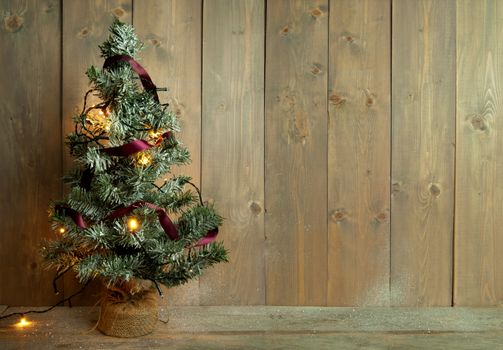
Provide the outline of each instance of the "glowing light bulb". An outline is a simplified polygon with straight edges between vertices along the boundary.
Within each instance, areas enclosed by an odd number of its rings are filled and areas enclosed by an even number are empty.
[[[109,119],[104,119],[102,123],[102,127],[105,131],[109,132],[110,131],[111,123]]]
[[[87,117],[87,122],[96,128],[103,130],[107,132],[111,129],[110,128],[111,123],[109,118],[108,117],[110,113],[110,112],[107,107],[107,109],[100,108],[96,108],[93,106],[89,111],[87,114],[86,119]]]
[[[86,118],[87,122],[88,122],[92,125],[94,125],[96,122],[96,114],[94,110],[91,110],[87,113]]]
[[[152,159],[150,155],[144,153],[140,155],[137,160],[138,164],[145,166],[149,165],[152,161]]]
[[[23,316],[15,326],[19,328],[23,328],[29,326],[32,322],[29,321],[24,317]]]
[[[132,217],[128,219],[128,224],[129,230],[134,232],[135,231],[139,228],[140,224],[138,220],[134,217]]]
[[[58,232],[62,234],[66,232],[65,228],[64,227],[61,227],[61,229],[60,227],[58,231],[60,231]]]
[[[150,138],[154,139],[158,139],[162,134],[162,132],[161,131],[157,131],[151,130],[149,133]]]

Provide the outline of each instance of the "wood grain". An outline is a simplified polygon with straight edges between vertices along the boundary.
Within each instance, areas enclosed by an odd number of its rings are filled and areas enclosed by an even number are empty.
[[[355,0],[330,2],[330,56],[329,97],[328,198],[329,221],[328,256],[328,304],[344,306],[355,305],[387,305],[389,301],[389,261],[390,221],[389,215],[390,131],[390,6],[389,1]]]
[[[267,305],[322,305],[326,304],[327,274],[327,97],[328,46],[328,1],[290,1],[269,1],[267,7],[266,60],[265,161],[266,235],[266,271]]]
[[[221,264],[207,272],[200,278],[200,299],[202,304],[263,304],[265,300],[264,265],[263,249],[264,243],[264,157],[263,153],[264,135],[264,19],[264,2],[259,0],[234,1],[230,0],[205,1],[203,13],[203,85],[202,98],[203,102],[202,137],[202,189],[204,197],[214,202],[217,209],[225,219],[220,236],[230,251],[230,264]]]
[[[57,300],[49,285],[54,272],[43,272],[37,250],[43,238],[51,235],[46,215],[49,202],[64,195],[60,176],[74,164],[61,142],[72,128],[71,115],[80,110],[88,82],[84,72],[91,65],[102,66],[97,45],[105,40],[113,15],[134,24],[147,45],[142,62],[158,86],[170,89],[159,94],[181,118],[183,131],[180,136],[191,152],[193,163],[182,170],[202,186],[204,198],[214,203],[226,219],[220,237],[231,250],[231,263],[213,268],[201,280],[167,293],[166,305],[260,304],[283,305],[379,305],[422,306],[449,305],[501,305],[503,298],[502,258],[498,250],[503,244],[503,187],[499,184],[503,175],[501,106],[503,61],[503,2],[496,0],[270,0],[135,0],[65,0],[3,0],[0,34],[1,81],[0,120],[5,129],[0,145],[3,158],[1,185],[4,232],[0,241],[0,303],[5,305],[50,304]],[[74,304],[94,304],[99,290],[97,283]],[[64,280],[65,296],[78,289],[78,283],[71,277]]]
[[[89,88],[88,79],[84,74],[91,64],[101,68],[103,62],[98,47],[108,36],[108,29],[112,22],[114,15],[124,22],[131,22],[132,0],[95,0],[91,1],[65,0],[63,4],[63,45],[62,86],[63,138],[73,129],[72,115],[81,111],[84,95]],[[94,283],[87,288],[86,292],[74,300],[74,304],[94,305],[99,295],[99,283]],[[78,283],[73,276],[65,277],[65,295],[70,295],[80,288]],[[63,168],[65,173],[74,166],[73,160],[65,147],[64,152]]]
[[[247,350],[252,349],[306,349],[325,350],[342,349],[347,350],[366,349],[423,349],[434,350],[457,349],[501,349],[503,315],[500,308],[332,308],[259,306],[249,307],[215,307],[171,307],[169,323],[165,324],[159,322],[154,332],[141,338],[127,338],[107,337],[94,328],[98,318],[98,308],[84,307],[63,308],[59,307],[49,313],[28,315],[33,324],[23,330],[12,327],[16,319],[0,319],[0,341],[3,350],[32,349],[178,349],[182,350],[221,349]],[[7,313],[23,310],[18,308],[8,308]]]
[[[174,173],[181,173],[191,176],[194,184],[200,186],[201,156],[201,49],[202,0],[146,0],[135,2],[133,23],[140,38],[145,44],[145,48],[142,54],[142,64],[148,71],[157,86],[169,88],[167,93],[160,92],[161,103],[168,102],[181,121],[182,132],[176,137],[188,147],[191,154],[192,163],[179,169],[174,169]],[[195,280],[187,284],[170,290],[167,294],[166,302],[171,305],[199,305],[199,281]]]
[[[52,304],[57,298],[52,291],[51,280],[54,273],[44,270],[39,250],[43,239],[52,235],[47,218],[47,210],[50,201],[61,196],[61,117],[59,105],[61,97],[60,80],[60,6],[58,2],[43,0],[9,1],[0,1],[0,8],[3,19],[0,30],[0,77],[0,121],[3,129],[0,141],[1,171],[0,191],[2,198],[0,206],[0,219],[2,226],[0,249],[0,304],[23,305],[28,302],[35,305]]]
[[[457,118],[456,179],[455,266],[454,305],[495,305],[503,302],[503,255],[498,251],[503,245],[503,189],[501,183],[503,176],[503,139],[502,100],[503,46],[501,42],[503,35],[503,3],[499,1],[457,1]]]
[[[455,1],[408,0],[393,2],[392,103],[392,203],[391,226],[391,278],[392,304],[403,306],[450,306],[452,293],[452,259],[454,191],[455,113],[456,104],[455,95]]]

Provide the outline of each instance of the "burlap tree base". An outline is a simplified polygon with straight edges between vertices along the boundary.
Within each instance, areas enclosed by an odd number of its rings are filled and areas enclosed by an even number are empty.
[[[109,289],[101,304],[100,316],[97,327],[104,334],[117,337],[139,337],[151,333],[155,328],[158,318],[158,296],[157,292],[153,287],[147,290],[138,292],[134,294],[126,293],[121,289]]]

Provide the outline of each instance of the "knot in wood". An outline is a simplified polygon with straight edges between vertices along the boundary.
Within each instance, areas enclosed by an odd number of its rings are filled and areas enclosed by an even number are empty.
[[[439,197],[441,191],[439,185],[434,183],[431,183],[429,187],[429,190],[432,196],[435,198]]]
[[[342,97],[339,95],[335,93],[333,93],[329,98],[329,103],[334,105],[337,106],[341,106],[346,103],[346,98]]]
[[[115,17],[120,17],[124,16],[126,12],[125,11],[125,10],[120,7],[118,7],[112,10],[113,15],[117,16]]]
[[[254,201],[250,201],[249,204],[249,208],[252,213],[256,216],[257,216],[262,212],[262,208],[260,204],[258,202]]]
[[[317,18],[323,15],[323,13],[319,8],[315,8],[311,10],[310,13],[312,17]]]
[[[321,65],[317,63],[314,63],[311,68],[311,73],[316,76],[317,75],[322,72]]]
[[[382,223],[386,222],[387,221],[389,216],[387,212],[382,212],[378,214],[375,219],[376,219],[377,222]]]
[[[152,46],[156,47],[160,47],[161,45],[161,41],[157,39],[152,38],[154,39],[149,39],[149,43],[150,42]]]
[[[338,208],[340,209],[333,210],[331,214],[330,213],[330,218],[335,222],[340,222],[346,219],[347,215],[347,213],[345,209],[343,208]]]
[[[182,114],[182,110],[179,106],[175,106],[177,107],[173,108],[173,110],[172,110],[176,116],[180,117]]]
[[[365,100],[365,105],[368,107],[370,107],[374,105],[375,103],[376,97],[377,96],[368,89],[365,89],[364,92],[366,97]]]
[[[481,131],[485,131],[488,129],[486,120],[483,116],[479,115],[475,115],[471,117],[471,122],[473,129]]]
[[[288,25],[286,25],[281,29],[280,33],[283,37],[284,36],[288,35],[290,30]]]
[[[88,27],[84,27],[79,31],[78,36],[78,37],[83,38],[87,37],[87,35],[88,35],[90,31]]]
[[[24,18],[17,15],[9,15],[11,16],[4,17],[4,26],[6,30],[12,33],[19,31],[22,27],[24,23]]]

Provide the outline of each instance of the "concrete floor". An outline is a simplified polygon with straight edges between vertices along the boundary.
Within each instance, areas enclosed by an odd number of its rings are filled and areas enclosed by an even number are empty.
[[[15,318],[0,321],[0,349],[223,349],[438,349],[503,349],[503,309],[497,308],[325,308],[314,307],[173,307],[168,310],[161,310],[160,321],[155,332],[150,335],[134,339],[123,339],[104,336],[93,328],[98,318],[98,308],[80,307],[69,308],[60,307],[48,313],[27,315],[33,323],[24,329],[18,329],[12,325],[19,320]],[[24,309],[22,308],[8,308],[3,314]]]

